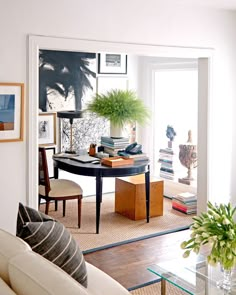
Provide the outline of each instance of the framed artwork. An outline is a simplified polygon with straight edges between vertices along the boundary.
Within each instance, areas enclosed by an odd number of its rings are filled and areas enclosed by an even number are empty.
[[[52,112],[72,110],[79,110],[84,109],[87,100],[94,94],[96,86],[96,54],[88,52],[56,51],[58,50],[39,50],[39,109],[43,112]]]
[[[39,138],[38,139],[38,143],[41,145],[45,145],[45,146],[49,145],[56,144],[56,113],[52,113],[42,112],[43,113],[39,113],[38,120],[38,134]]]
[[[104,94],[108,91],[112,89],[127,90],[128,88],[128,78],[124,77],[114,77],[102,76],[98,77],[97,78],[97,93],[102,94],[102,93]]]
[[[0,83],[0,142],[6,142],[23,141],[23,133],[24,111],[24,83]]]
[[[114,53],[99,53],[98,56],[98,73],[101,74],[127,74],[127,56],[126,54]]]

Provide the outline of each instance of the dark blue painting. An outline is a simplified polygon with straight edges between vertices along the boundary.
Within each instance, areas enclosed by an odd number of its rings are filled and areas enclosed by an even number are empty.
[[[0,116],[1,130],[13,130],[14,128],[14,122],[15,104],[15,95],[4,94],[0,94]]]

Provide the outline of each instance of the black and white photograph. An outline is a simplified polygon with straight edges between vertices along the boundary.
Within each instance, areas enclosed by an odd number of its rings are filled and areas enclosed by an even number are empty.
[[[56,113],[39,113],[38,120],[38,133],[39,139],[38,137],[39,144],[43,145],[47,145],[56,144]]]
[[[98,56],[98,73],[103,74],[127,74],[127,56],[126,54],[114,53],[99,53]]]

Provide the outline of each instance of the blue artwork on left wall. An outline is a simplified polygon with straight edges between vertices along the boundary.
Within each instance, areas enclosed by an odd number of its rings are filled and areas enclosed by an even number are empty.
[[[0,128],[1,132],[3,130],[9,129],[7,130],[14,130],[14,122],[15,104],[15,95],[7,94],[0,94],[0,122],[2,127]],[[5,125],[9,127],[4,127]]]

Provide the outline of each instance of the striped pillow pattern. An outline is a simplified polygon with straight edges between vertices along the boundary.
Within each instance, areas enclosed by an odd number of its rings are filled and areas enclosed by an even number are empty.
[[[17,221],[17,236],[21,238],[31,246],[32,250],[59,266],[81,284],[85,287],[87,287],[87,271],[83,255],[79,248],[77,243],[67,229],[61,223],[42,213],[23,205],[20,202]]]

